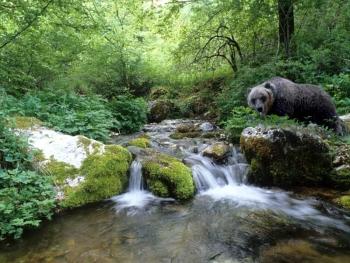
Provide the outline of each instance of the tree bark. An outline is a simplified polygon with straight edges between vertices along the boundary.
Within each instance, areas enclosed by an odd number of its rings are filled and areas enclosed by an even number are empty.
[[[292,37],[294,33],[294,11],[293,0],[278,0],[278,4],[279,24],[279,38],[280,46],[283,47],[284,55],[288,58],[292,56],[294,51],[294,47],[292,41]]]

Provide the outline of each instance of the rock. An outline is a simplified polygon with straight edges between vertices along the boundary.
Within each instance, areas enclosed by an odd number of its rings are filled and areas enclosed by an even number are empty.
[[[149,190],[156,195],[163,197],[171,197],[180,200],[185,200],[194,196],[194,192],[195,190],[190,168],[186,166],[179,160],[173,157],[156,151],[151,149],[145,149],[142,155],[137,157],[141,159],[143,175]]]
[[[214,126],[209,122],[205,122],[203,123],[199,126],[199,127],[201,131],[206,132],[210,132],[214,130]]]
[[[174,108],[174,104],[169,100],[163,100],[158,100],[151,102],[150,106],[149,115],[148,117],[150,122],[154,122],[158,123],[164,120],[169,117],[172,112]]]
[[[57,192],[56,198],[61,208],[69,208],[81,206],[90,203],[100,201],[120,193],[125,189],[128,179],[128,171],[132,158],[131,153],[126,149],[117,145],[104,145],[103,143],[81,136],[71,136],[43,127],[37,127],[28,129],[21,129],[20,132],[28,137],[29,144],[37,151],[34,157],[35,166],[45,174],[52,176]]]
[[[117,145],[106,145],[103,153],[97,152],[88,156],[84,161],[78,173],[84,176],[84,180],[80,183],[78,187],[64,187],[65,197],[61,204],[62,207],[78,207],[90,203],[100,201],[121,193],[127,186],[128,180],[128,172],[132,157],[129,151],[121,146]]]
[[[185,123],[178,125],[176,129],[176,132],[181,133],[198,132],[198,128],[192,123]]]
[[[339,118],[344,121],[345,124],[349,132],[350,130],[350,114],[348,114],[346,115],[340,116]]]
[[[155,87],[151,88],[150,97],[151,100],[155,100],[166,97],[169,93],[169,89],[165,87],[159,86],[157,87]]]
[[[348,144],[340,144],[342,145],[337,145],[333,146],[334,157],[333,162],[334,170],[332,174],[331,173],[331,178],[336,187],[343,189],[347,189],[350,188],[350,145]]]
[[[240,141],[242,150],[251,167],[248,177],[249,182],[266,186],[276,186],[286,188],[299,185],[304,186],[318,186],[327,182],[332,169],[332,157],[328,146],[319,136],[315,135],[309,134],[306,129],[298,128],[293,129],[267,128],[255,127],[257,128],[246,128],[242,133]]]
[[[172,133],[169,137],[172,139],[179,140],[179,139],[188,138],[193,138],[200,137],[201,135],[201,133],[197,131],[193,132],[185,132],[181,133],[179,132]]]
[[[338,204],[344,208],[349,209],[350,209],[350,195],[345,195],[343,196],[342,196],[338,199],[337,200]]]
[[[143,137],[139,137],[129,141],[128,144],[130,146],[134,146],[142,148],[146,148],[150,147],[151,144],[149,138]]]
[[[223,163],[231,153],[231,149],[230,145],[224,142],[218,142],[209,146],[202,151],[203,155],[208,157],[211,158],[218,163]]]

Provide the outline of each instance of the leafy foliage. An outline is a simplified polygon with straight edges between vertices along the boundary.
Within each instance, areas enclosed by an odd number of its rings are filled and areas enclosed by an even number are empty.
[[[10,122],[9,118],[0,110],[0,169],[10,169],[21,168],[21,169],[30,167],[33,156],[31,152],[29,151],[28,147],[28,143],[26,139],[16,134],[8,127]]]
[[[110,101],[109,106],[112,112],[113,116],[117,121],[116,126],[115,124],[114,129],[118,130],[124,133],[130,133],[138,131],[145,124],[147,120],[147,106],[145,101],[141,98],[133,98],[129,96],[119,96]]]
[[[1,240],[7,237],[19,238],[22,234],[24,229],[38,227],[43,218],[50,218],[52,214],[52,210],[55,206],[54,202],[55,192],[49,177],[40,175],[34,172],[29,171],[11,170],[0,170],[0,240]]]

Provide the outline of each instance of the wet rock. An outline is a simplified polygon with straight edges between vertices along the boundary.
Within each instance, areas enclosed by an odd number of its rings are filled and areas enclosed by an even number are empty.
[[[340,144],[342,145],[337,145],[333,146],[334,157],[333,162],[334,170],[332,174],[331,173],[331,178],[334,184],[339,188],[346,189],[350,188],[350,145],[348,144]]]
[[[172,112],[174,108],[174,104],[169,100],[163,99],[159,100],[157,100],[150,103],[149,115],[148,117],[150,122],[154,122],[158,123],[164,120],[169,117]]]
[[[166,197],[171,197],[180,200],[185,200],[194,196],[194,183],[192,177],[191,170],[179,160],[166,154],[160,153],[152,149],[144,149],[142,153],[137,157],[141,160],[143,175],[149,190],[157,196]]]
[[[209,146],[203,150],[203,155],[207,157],[211,158],[215,161],[219,163],[224,163],[227,158],[230,155],[231,149],[230,145],[224,142],[218,142]]]
[[[241,135],[241,148],[251,166],[248,179],[252,183],[268,186],[290,187],[300,185],[307,185],[314,186],[321,185],[327,182],[332,169],[332,157],[328,146],[319,136],[311,134],[301,128],[290,129],[270,128],[263,128],[257,127],[255,128],[246,128]]]
[[[344,195],[342,196],[335,201],[341,206],[346,209],[350,209],[350,195]]]
[[[150,144],[150,139],[144,136],[141,136],[139,137],[129,141],[128,144],[130,146],[134,146],[142,148],[146,148],[150,147],[151,143]]]
[[[178,125],[176,129],[176,132],[180,133],[197,132],[198,130],[198,129],[194,123],[184,123],[179,125]]]
[[[209,122],[206,122],[202,123],[199,127],[200,130],[204,132],[210,132],[214,130],[215,129],[213,125]]]

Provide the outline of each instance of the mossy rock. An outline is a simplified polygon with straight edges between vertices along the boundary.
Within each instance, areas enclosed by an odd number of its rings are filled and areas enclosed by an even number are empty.
[[[151,100],[156,100],[162,98],[166,98],[169,94],[169,88],[161,86],[159,86],[151,88],[150,94],[149,96]]]
[[[147,155],[143,158],[142,162],[143,166],[143,173],[146,180],[147,185],[150,191],[156,195],[163,197],[171,197],[180,200],[185,200],[193,197],[195,190],[190,168],[186,166],[179,160],[171,156],[153,151],[148,151]]]
[[[345,196],[341,196],[338,200],[338,204],[344,208],[349,209],[350,209],[350,195],[343,195]]]
[[[196,131],[194,132],[176,132],[172,133],[169,137],[172,139],[179,140],[179,139],[188,138],[194,138],[201,137],[201,132]]]
[[[128,142],[128,146],[134,146],[142,148],[146,148],[150,147],[151,143],[150,145],[150,140],[148,138],[142,137],[138,137],[140,138],[136,138]]]
[[[173,111],[175,107],[174,103],[170,100],[164,99],[160,99],[162,100],[157,100],[152,102],[151,105],[149,112],[148,118],[150,122],[154,122],[158,123],[164,120],[170,116],[171,116],[172,112]]]
[[[218,142],[209,146],[203,150],[203,155],[207,157],[212,158],[215,162],[220,163],[226,162],[225,161],[231,152],[231,148],[229,144],[222,142]]]
[[[65,184],[65,180],[69,178],[73,179],[79,175],[79,169],[75,167],[72,165],[62,162],[57,161],[53,159],[51,159],[51,160],[45,163],[41,168],[43,170],[44,174],[48,174],[49,175],[53,178],[55,185],[62,186]]]
[[[331,174],[331,178],[333,183],[337,188],[344,189],[349,189],[350,187],[350,145],[346,144],[342,143],[344,144],[336,144],[332,146],[332,150],[334,153],[334,157],[333,162],[334,170]]]
[[[103,154],[97,153],[92,154],[85,159],[80,169],[79,174],[84,176],[84,181],[76,187],[65,187],[64,192],[65,197],[61,204],[62,207],[69,208],[81,206],[90,203],[100,201],[121,193],[126,187],[128,179],[127,173],[132,159],[130,152],[126,149],[117,145],[110,145],[105,147],[105,150]]]
[[[240,141],[241,143],[241,148],[251,166],[248,176],[248,180],[252,183],[267,186],[276,186],[286,188],[294,186],[322,186],[329,182],[332,169],[332,158],[330,150],[327,144],[318,137],[299,130],[298,131],[276,128],[248,128],[243,131]]]

